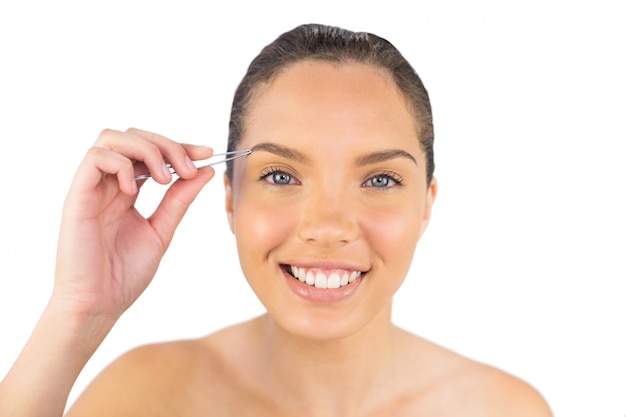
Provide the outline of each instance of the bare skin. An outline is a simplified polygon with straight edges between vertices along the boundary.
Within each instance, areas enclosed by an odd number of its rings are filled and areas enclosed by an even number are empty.
[[[176,143],[162,136],[136,129],[124,132],[105,130],[87,153],[75,176],[65,202],[58,246],[54,290],[49,302],[24,349],[0,385],[0,415],[31,416],[62,416],[71,387],[79,373],[120,316],[139,296],[150,282],[178,224],[196,195],[215,173],[211,168],[199,171],[186,160],[209,158],[213,149]],[[169,189],[159,207],[149,218],[143,218],[134,207],[139,187],[134,175],[149,171],[155,181],[167,185],[173,179],[165,168],[164,157],[172,164],[183,181],[176,181]]]
[[[543,398],[525,382],[491,367],[479,364],[393,326],[391,319],[392,300],[411,263],[414,248],[426,228],[437,191],[436,180],[426,183],[424,158],[408,106],[386,74],[367,65],[305,62],[292,65],[263,90],[252,107],[241,149],[258,149],[244,160],[237,160],[233,182],[225,178],[227,215],[237,242],[245,277],[269,313],[200,339],[140,347],[121,357],[99,375],[69,411],[68,416],[352,416],[551,416]],[[178,144],[155,134],[132,129],[126,133],[105,130],[79,169],[65,205],[54,294],[31,339],[0,388],[0,415],[60,416],[75,378],[115,322],[148,285],[187,207],[213,174],[212,169],[197,171],[186,160],[209,157],[211,149]],[[145,220],[134,210],[136,170],[149,170],[159,183],[168,184],[172,179],[162,168],[164,159],[172,163],[182,179],[174,184],[153,216]],[[290,266],[327,275],[359,272],[355,281],[334,290],[307,284],[290,273]]]
[[[551,414],[541,397],[527,384],[496,369],[474,362],[395,327],[391,322],[392,297],[404,278],[415,245],[427,226],[436,190],[436,180],[427,186],[423,175],[424,156],[418,144],[412,119],[403,100],[383,73],[366,66],[303,62],[287,70],[264,90],[251,112],[242,148],[264,147],[236,164],[233,184],[226,178],[226,207],[231,227],[236,236],[246,278],[268,310],[269,314],[198,340],[145,347],[128,354],[103,373],[76,404],[70,415],[85,415],[98,409],[101,415],[194,415],[278,416],[458,416],[547,416]],[[368,271],[354,294],[345,299],[324,301],[293,295],[294,278],[284,274],[282,263],[312,266],[332,264],[334,268],[351,268]],[[415,162],[403,156],[363,166],[346,162],[356,155],[359,162],[388,149],[403,150],[415,157]],[[383,191],[368,187],[379,172],[397,174],[405,180],[402,187],[391,181]],[[262,175],[271,167],[271,173],[280,168],[280,177]],[[296,282],[296,292],[308,288]]]
[[[284,374],[269,370],[274,364],[272,347],[259,342],[259,336],[266,332],[271,320],[266,315],[201,339],[141,347],[121,357],[99,376],[73,407],[68,416],[206,416],[210,415],[221,416],[390,416],[552,416],[541,396],[528,384],[497,369],[475,362],[394,327],[390,335],[392,350],[403,350],[403,357],[388,357],[394,370],[383,376],[362,377],[359,383],[346,382],[340,377],[333,361],[316,358],[305,367],[296,371],[286,369]],[[352,401],[333,402],[319,395],[327,388]],[[290,357],[278,366],[296,368],[293,362],[307,359]],[[321,379],[327,385],[319,385]]]

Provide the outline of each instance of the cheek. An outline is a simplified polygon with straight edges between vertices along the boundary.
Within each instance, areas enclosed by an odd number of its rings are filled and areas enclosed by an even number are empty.
[[[383,211],[370,212],[362,218],[361,228],[367,240],[374,251],[387,266],[397,267],[403,270],[408,270],[419,236],[421,212],[416,206],[398,205],[394,207],[389,207]]]
[[[282,208],[271,204],[264,204],[258,200],[253,203],[243,202],[237,205],[234,218],[237,242],[241,259],[248,259],[265,260],[270,252],[285,241],[294,229],[293,221],[293,217]]]

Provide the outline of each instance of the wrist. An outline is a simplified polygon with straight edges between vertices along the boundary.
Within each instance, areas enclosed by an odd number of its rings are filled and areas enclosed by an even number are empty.
[[[49,322],[52,327],[59,325],[63,326],[63,332],[76,343],[78,348],[82,348],[93,353],[112,328],[119,317],[103,309],[96,308],[91,304],[83,302],[79,302],[54,293],[42,315],[42,321]]]
[[[115,319],[109,315],[91,313],[66,300],[56,294],[50,300],[27,343],[7,375],[0,385],[0,415],[41,416],[62,416],[71,387],[87,362],[115,323]]]

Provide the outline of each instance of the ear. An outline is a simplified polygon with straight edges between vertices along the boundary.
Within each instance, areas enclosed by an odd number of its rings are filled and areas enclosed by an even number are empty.
[[[437,179],[433,177],[429,186],[426,192],[426,196],[420,232],[420,239],[427,227],[431,218],[432,208],[437,195],[438,187]]]
[[[223,181],[224,181],[225,195],[225,208],[230,229],[234,234],[234,212],[233,195],[232,186],[225,172],[224,174]]]

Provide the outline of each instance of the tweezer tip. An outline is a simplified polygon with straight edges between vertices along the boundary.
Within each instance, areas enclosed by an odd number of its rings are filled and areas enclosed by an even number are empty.
[[[246,150],[240,150],[230,151],[223,153],[213,155],[209,158],[205,160],[197,161],[193,161],[193,162],[197,169],[200,169],[226,162],[251,154],[253,151],[251,148]],[[151,177],[151,173],[147,173],[135,177],[135,181],[136,180],[146,179]],[[210,158],[226,156],[224,157],[226,158],[206,163]],[[172,174],[176,173],[174,169],[168,164],[169,169]]]

